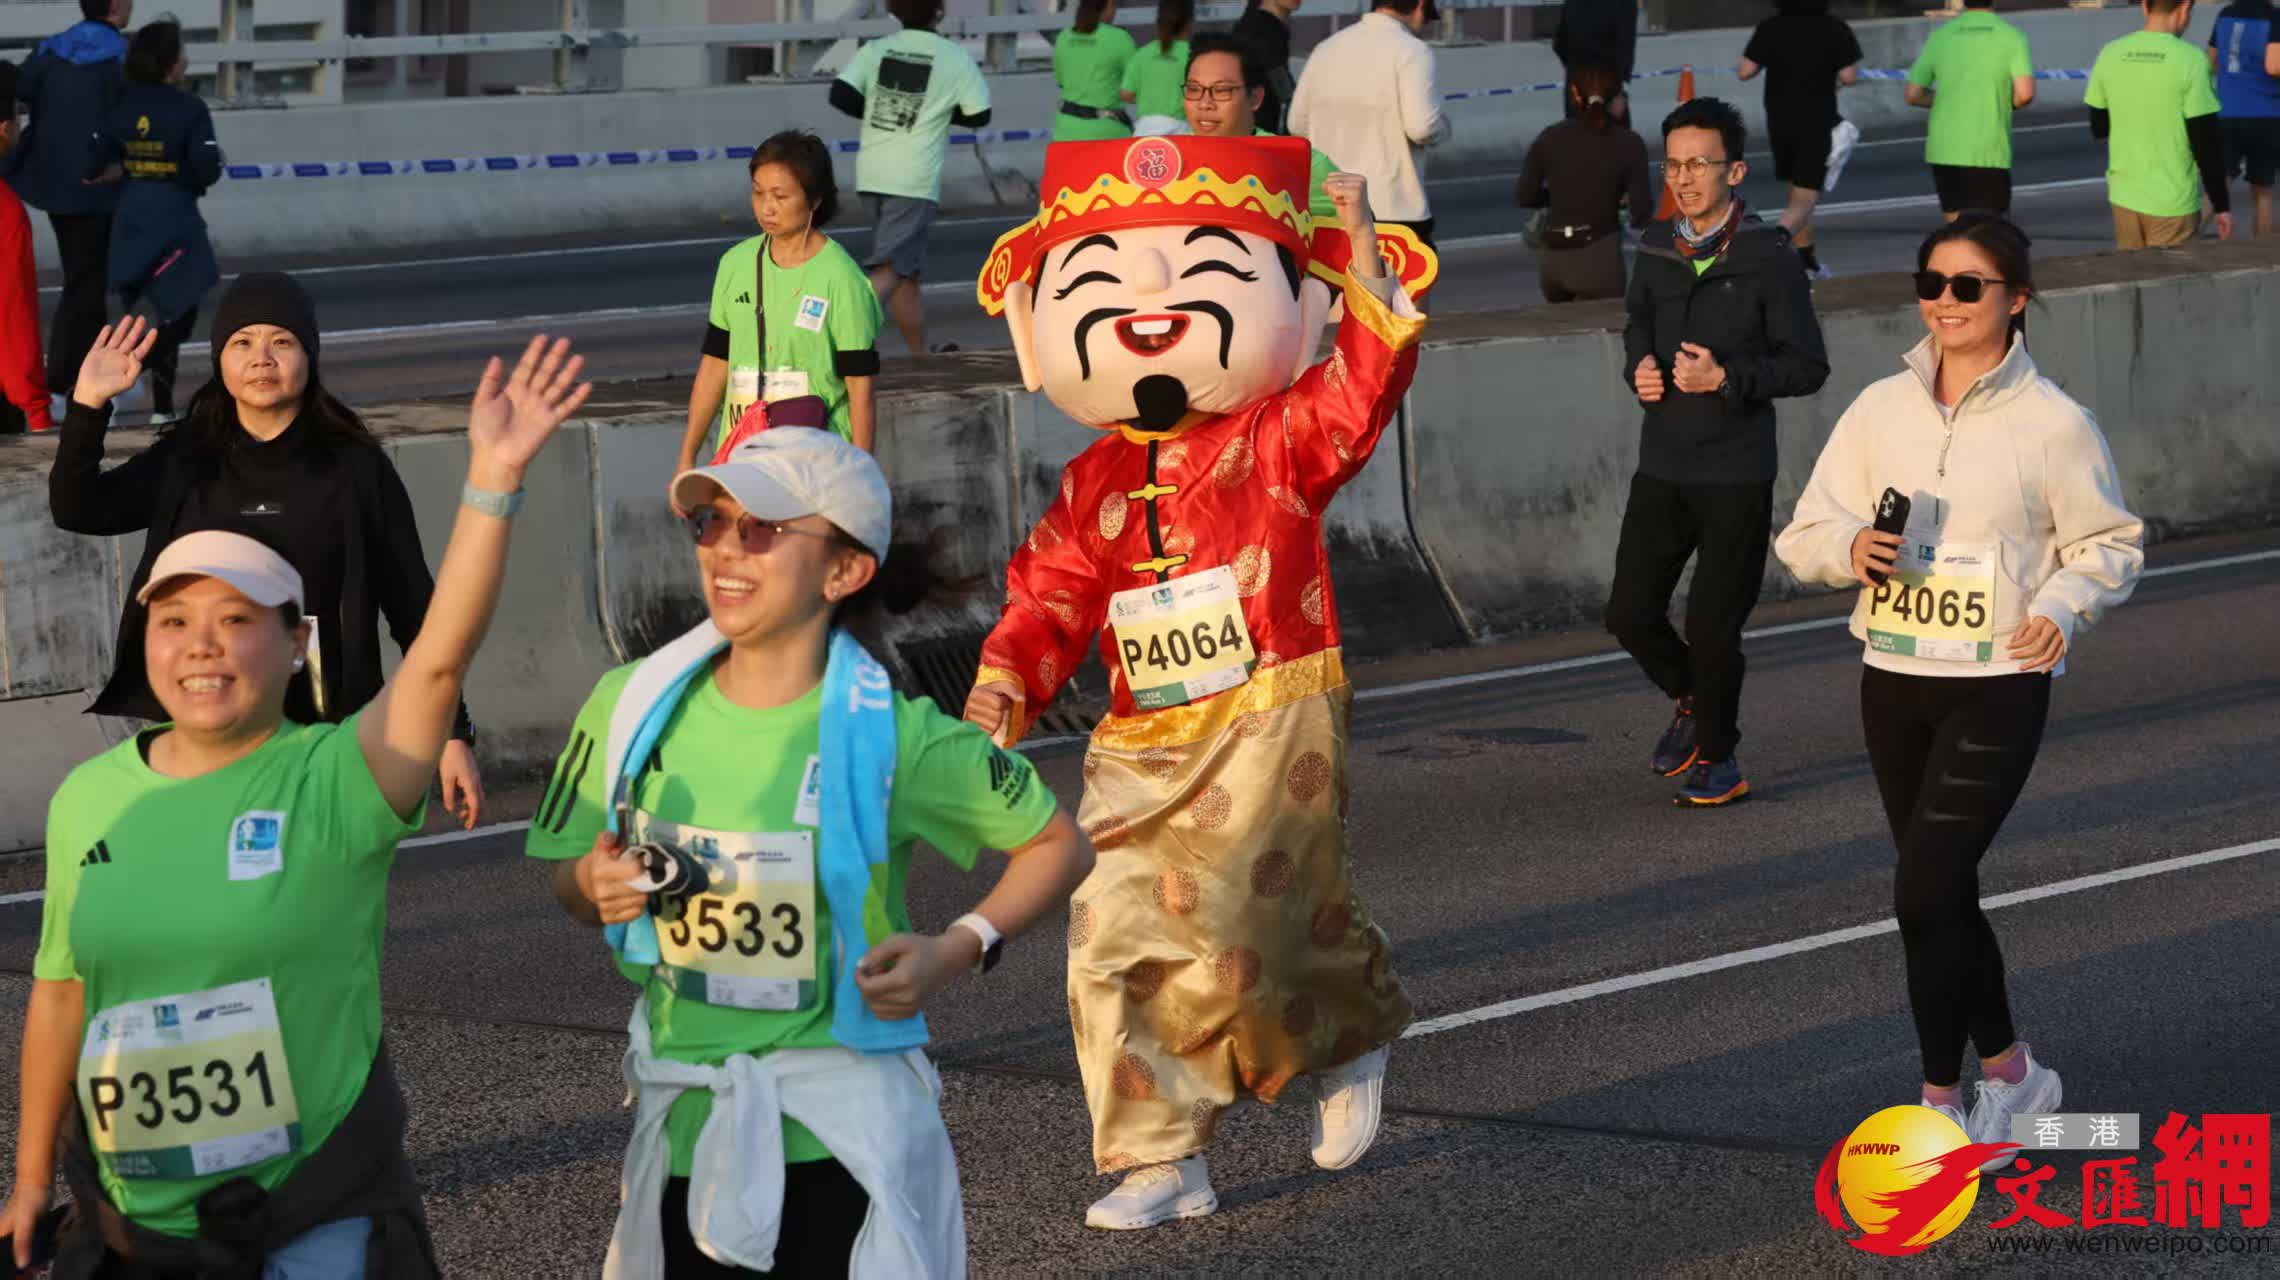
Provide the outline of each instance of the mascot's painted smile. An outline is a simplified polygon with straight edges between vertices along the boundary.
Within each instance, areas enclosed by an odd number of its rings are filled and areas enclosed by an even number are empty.
[[[1163,354],[1179,343],[1186,333],[1190,323],[1185,316],[1163,314],[1128,317],[1117,322],[1116,332],[1119,339],[1127,349],[1140,356],[1151,357]]]

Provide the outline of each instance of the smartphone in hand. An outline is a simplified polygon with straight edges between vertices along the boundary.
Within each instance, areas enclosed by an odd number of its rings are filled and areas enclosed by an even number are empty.
[[[1879,500],[1872,528],[1878,532],[1890,534],[1905,533],[1912,505],[1911,497],[1887,486]],[[1868,576],[1879,586],[1884,585],[1890,575],[1872,568]]]

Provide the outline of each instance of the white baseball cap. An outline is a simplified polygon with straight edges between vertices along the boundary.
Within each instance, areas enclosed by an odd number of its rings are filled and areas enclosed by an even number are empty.
[[[676,508],[690,512],[725,492],[758,520],[779,522],[813,514],[824,517],[884,563],[891,538],[892,500],[887,481],[873,456],[829,430],[782,425],[761,432],[739,444],[724,462],[683,472],[674,479],[670,492]]]
[[[180,536],[168,544],[154,562],[147,581],[135,598],[143,606],[165,585],[183,578],[206,577],[221,579],[260,607],[277,607],[290,602],[298,608],[305,607],[304,586],[300,573],[278,553],[249,536],[218,530],[204,530]]]

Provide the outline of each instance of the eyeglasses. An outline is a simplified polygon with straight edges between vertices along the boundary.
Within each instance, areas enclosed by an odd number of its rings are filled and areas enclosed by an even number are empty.
[[[1929,270],[1915,272],[1914,280],[1917,297],[1926,302],[1937,301],[1952,288],[1954,298],[1959,303],[1967,305],[1980,303],[1990,285],[2008,285],[2008,281],[1967,274],[1946,275]]]
[[[1664,161],[1661,167],[1666,177],[1675,180],[1681,177],[1703,180],[1713,173],[1722,171],[1736,162],[1729,160],[1710,160],[1697,157],[1679,161]]]
[[[822,532],[797,528],[781,522],[764,522],[749,514],[737,516],[734,523],[742,550],[749,555],[758,556],[766,553],[779,535],[797,535],[837,541],[838,531]],[[699,508],[684,516],[684,523],[693,542],[701,548],[716,544],[727,525],[726,513],[709,506]]]
[[[1234,100],[1244,91],[1245,85],[1226,82],[1205,85],[1190,81],[1182,84],[1182,94],[1184,99],[1191,102],[1200,101],[1208,96],[1213,102],[1226,103]]]

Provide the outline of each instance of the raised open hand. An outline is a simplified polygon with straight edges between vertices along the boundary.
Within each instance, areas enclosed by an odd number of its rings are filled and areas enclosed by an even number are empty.
[[[593,385],[578,382],[584,358],[572,354],[569,339],[556,339],[550,346],[543,334],[533,337],[510,375],[504,372],[503,362],[495,356],[488,362],[471,405],[468,426],[472,474],[511,475],[518,483],[523,471],[561,424],[586,402]]]
[[[99,409],[132,386],[142,374],[143,364],[156,340],[157,330],[140,316],[130,315],[116,325],[104,327],[83,361],[73,392],[73,400],[86,407]]]

